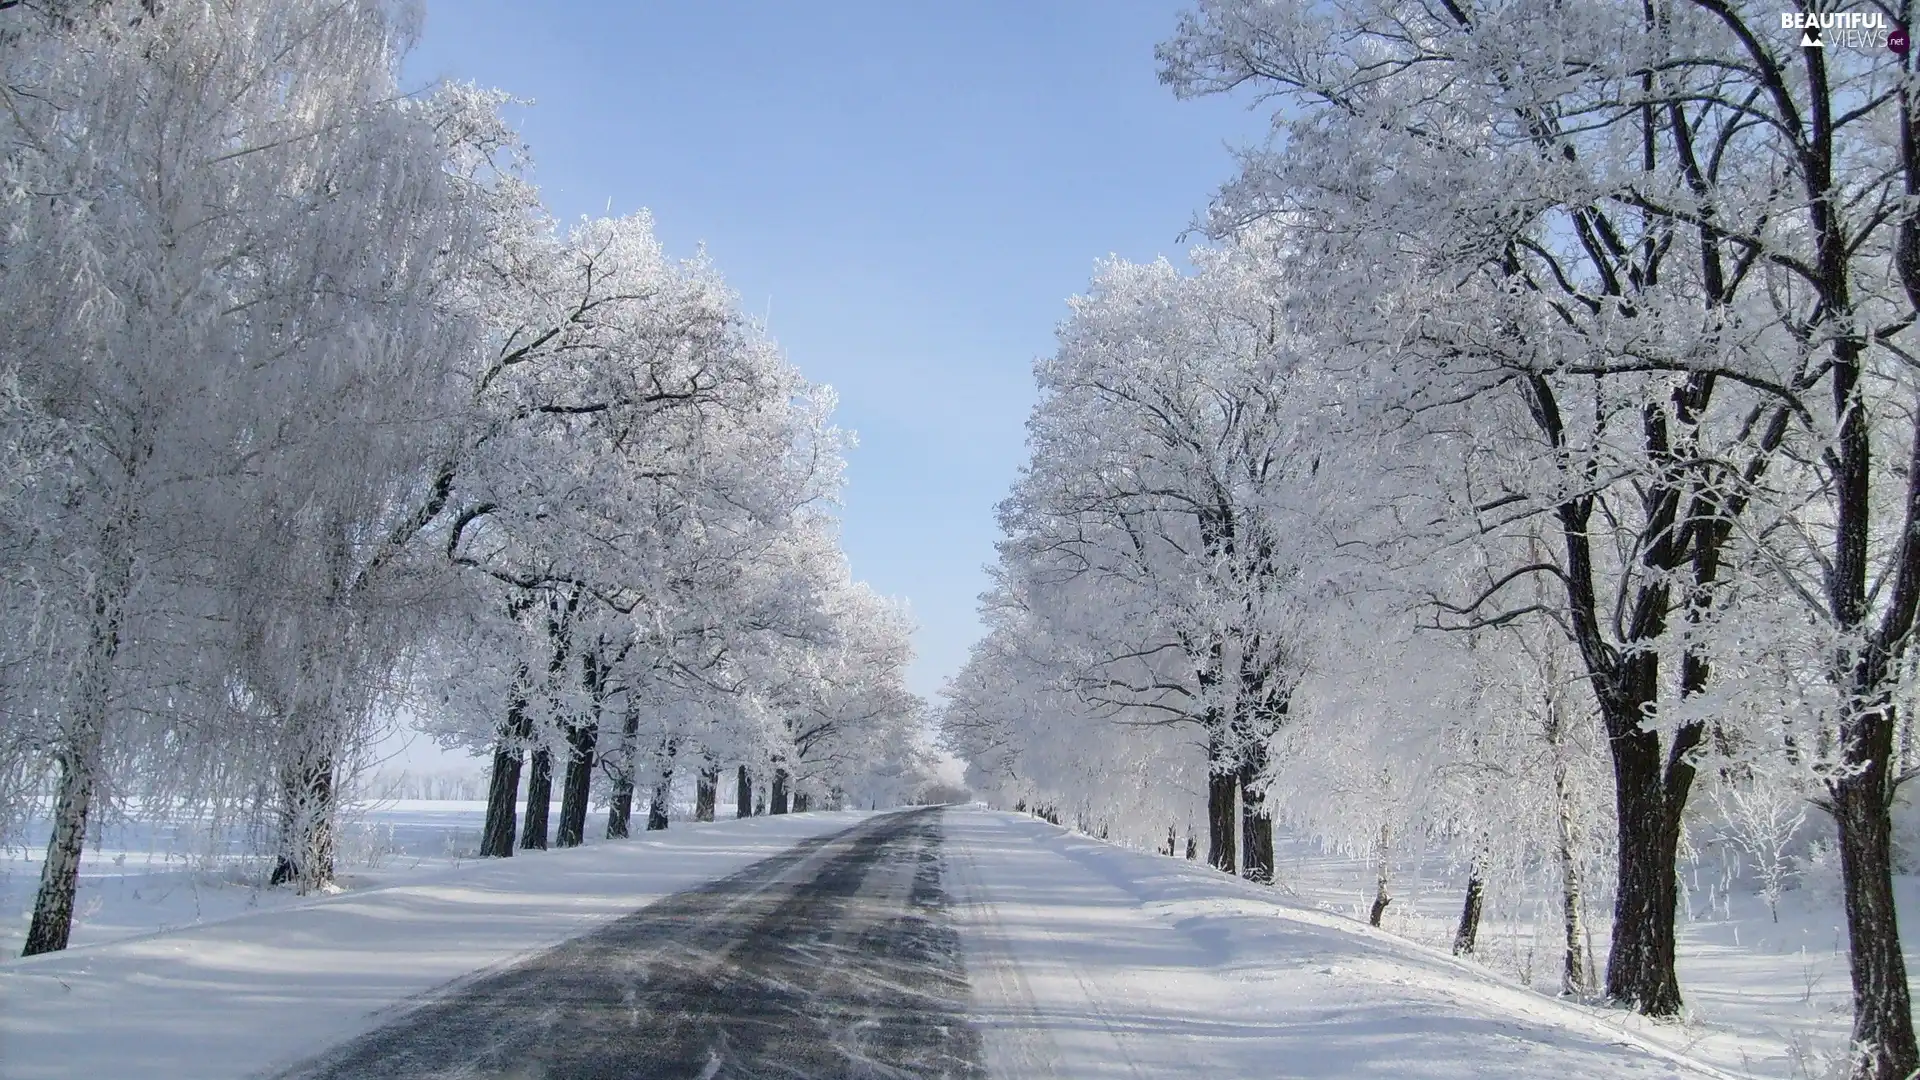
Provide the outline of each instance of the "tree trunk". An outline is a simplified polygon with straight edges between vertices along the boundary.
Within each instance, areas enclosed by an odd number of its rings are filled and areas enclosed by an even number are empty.
[[[795,790],[792,801],[792,810],[796,813],[808,812],[810,806],[810,796],[805,790]]]
[[[582,843],[589,804],[591,780],[595,764],[598,730],[597,720],[572,727],[568,733],[569,753],[563,788],[561,813],[556,840],[558,847],[578,846]]]
[[[712,822],[715,818],[718,781],[718,765],[709,757],[704,759],[696,778],[696,795],[695,820],[701,822]]]
[[[1390,833],[1388,827],[1382,826],[1378,845],[1377,860],[1376,894],[1369,913],[1369,926],[1379,927],[1384,913],[1391,901],[1388,891],[1390,864]]]
[[[1683,804],[1685,783],[1679,800],[1673,799],[1665,776],[1658,733],[1641,730],[1637,716],[1629,723],[1623,717],[1609,717],[1609,742],[1613,757],[1618,832],[1618,868],[1612,941],[1607,964],[1606,993],[1616,1003],[1655,1017],[1677,1015],[1683,1006],[1676,974],[1677,859],[1680,828],[1678,807]],[[1692,768],[1676,761],[1668,768],[1682,770],[1690,782]]]
[[[738,766],[736,781],[736,818],[746,818],[752,815],[752,788],[750,774],[747,766],[742,764]]]
[[[567,725],[568,753],[557,844],[561,847],[579,846],[583,842],[605,693],[607,671],[601,660],[602,642],[582,651],[582,685],[588,696],[590,715]]]
[[[614,782],[610,797],[607,837],[611,839],[625,839],[629,837],[635,782],[638,724],[638,710],[630,700],[624,712],[621,744],[615,755]]]
[[[1829,783],[1838,836],[1849,939],[1849,958],[1854,1010],[1852,1041],[1861,1058],[1854,1075],[1863,1080],[1904,1080],[1912,1074],[1920,1057],[1913,1029],[1909,986],[1898,932],[1892,878],[1891,785],[1889,771],[1896,720],[1890,705],[1858,714],[1847,726],[1849,773]]]
[[[608,839],[626,839],[630,837],[630,832],[633,798],[635,790],[631,775],[616,780],[610,796],[609,815],[607,833]]]
[[[1565,766],[1557,767],[1555,780],[1558,809],[1558,856],[1562,877],[1562,906],[1564,943],[1562,993],[1571,996],[1585,996],[1593,993],[1592,973],[1587,966],[1582,946],[1585,938],[1583,893],[1578,857],[1578,829],[1572,794],[1567,779]]]
[[[508,857],[512,856],[517,827],[516,801],[519,789],[526,742],[531,734],[531,718],[526,708],[525,685],[527,670],[523,664],[509,696],[507,715],[497,738],[490,777],[488,803],[480,853],[484,857]]]
[[[1255,656],[1263,651],[1255,634],[1242,653],[1237,674],[1239,689],[1228,740],[1235,760],[1241,809],[1241,873],[1249,881],[1272,883],[1274,868],[1272,821],[1259,787],[1268,766],[1268,742],[1283,725],[1289,713],[1290,692],[1278,692],[1285,681],[1276,662],[1257,662]],[[1222,763],[1216,755],[1212,766],[1219,769]]]
[[[560,711],[558,696],[562,674],[572,654],[572,619],[581,598],[581,589],[575,588],[565,598],[555,593],[548,593],[546,629],[552,647],[544,686],[556,713]],[[528,788],[528,805],[522,848],[546,849],[548,845],[548,821],[553,772],[551,751],[543,744],[534,750]]]
[[[330,885],[335,875],[333,816],[335,800],[333,755],[320,747],[309,746],[295,755],[295,760],[286,765],[282,777],[282,799],[279,850],[269,882],[272,886],[293,882],[301,894]]]
[[[674,760],[677,754],[677,742],[670,738],[664,741],[660,755],[660,766],[650,799],[647,826],[647,831],[659,831],[667,829],[669,824],[669,806],[674,768]]]
[[[1567,591],[1566,613],[1605,726],[1611,752],[1618,833],[1618,868],[1612,941],[1607,968],[1607,994],[1615,1003],[1655,1017],[1677,1015],[1682,1005],[1674,964],[1677,858],[1680,816],[1690,791],[1694,771],[1687,757],[1704,731],[1698,723],[1681,726],[1663,761],[1660,734],[1642,727],[1660,702],[1660,650],[1653,646],[1667,631],[1674,575],[1691,565],[1689,619],[1704,611],[1718,573],[1715,547],[1726,534],[1716,526],[1685,528],[1672,519],[1715,513],[1713,501],[1688,503],[1680,488],[1662,483],[1645,496],[1668,523],[1648,537],[1639,561],[1649,576],[1632,592],[1632,616],[1620,647],[1606,641],[1592,550],[1594,498],[1584,495],[1555,507],[1567,558],[1561,580]],[[1530,406],[1557,447],[1561,443],[1557,406],[1542,380],[1531,380]],[[1662,456],[1674,454],[1665,412],[1649,405],[1645,430],[1647,452]],[[1683,699],[1705,688],[1707,666],[1691,650],[1682,652],[1681,693]],[[1696,414],[1701,403],[1678,389],[1669,407],[1683,420]]]
[[[1240,792],[1243,841],[1243,876],[1250,881],[1272,883],[1274,865],[1272,824],[1262,797],[1253,788],[1265,766],[1265,751],[1254,751],[1243,761],[1238,778]]]
[[[788,810],[788,789],[790,777],[786,769],[780,767],[776,767],[774,774],[770,799],[770,813],[777,815],[786,814]]]
[[[527,788],[527,806],[522,848],[545,850],[548,846],[548,820],[552,781],[552,762],[550,750],[544,746],[534,748],[531,757],[531,765]]]
[[[1208,860],[1210,867],[1232,875],[1237,869],[1235,807],[1235,795],[1238,785],[1238,773],[1216,771],[1209,774],[1208,785],[1208,814],[1209,836]]]
[[[31,920],[22,955],[27,956],[65,949],[70,936],[79,869],[93,798],[102,765],[113,680],[126,605],[132,590],[133,566],[129,547],[138,516],[125,501],[97,537],[104,562],[91,599],[92,619],[87,646],[72,686],[72,722],[58,751],[61,777],[54,808],[54,820]],[[130,489],[138,466],[128,468],[126,491]]]
[[[103,749],[110,668],[118,643],[117,626],[94,640],[79,689],[74,726],[60,755],[61,777],[55,805],[54,823],[31,921],[22,956],[66,949],[70,935],[80,861]]]
[[[1470,874],[1462,911],[1451,950],[1455,956],[1468,956],[1475,951],[1483,901],[1483,880],[1477,868]]]
[[[650,796],[646,826],[646,831],[659,831],[666,830],[670,823],[671,772],[670,771],[654,785]]]
[[[481,857],[511,857],[518,823],[516,801],[521,776],[522,750],[511,748],[504,741],[496,743],[489,781],[488,803],[480,853]]]
[[[755,795],[753,816],[764,816],[767,812],[767,791],[764,785],[758,788]]]

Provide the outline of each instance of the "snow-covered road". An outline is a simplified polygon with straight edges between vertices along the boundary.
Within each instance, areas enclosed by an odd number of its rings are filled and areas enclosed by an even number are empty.
[[[710,885],[680,893],[540,955],[462,985],[360,1039],[281,1075],[287,1080],[415,1080],[498,1077],[550,1080],[673,1080],[707,1078],[902,1076],[958,1079],[979,1077],[978,1038],[966,1020],[967,989],[941,889],[938,810],[918,810],[878,817],[829,838],[816,839]]]
[[[13,1080],[122,1076],[191,1080],[255,1077],[503,1077],[576,1080],[592,1077],[1178,1077],[1707,1077],[1719,1075],[1624,1030],[1614,1015],[1559,1003],[1445,955],[1187,862],[1122,850],[1023,816],[953,808],[892,815],[813,814],[693,826],[636,840],[475,865],[428,880],[347,894],[164,934],[0,964],[0,1076]]]

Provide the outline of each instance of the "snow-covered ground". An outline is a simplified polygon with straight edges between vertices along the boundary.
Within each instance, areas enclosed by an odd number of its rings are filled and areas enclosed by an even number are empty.
[[[0,1076],[10,1080],[134,1076],[156,1080],[205,1080],[249,1076],[307,1055],[380,1022],[380,1011],[453,980],[544,948],[678,890],[714,880],[804,839],[845,828],[866,815],[840,811],[674,826],[667,832],[496,861],[396,855],[379,871],[349,876],[345,893],[301,898],[276,890],[255,898],[257,911],[215,884],[199,884],[202,919],[197,925],[0,963]],[[189,907],[177,891],[158,903],[139,885],[121,892],[90,872],[91,894],[103,899],[92,923],[95,942],[112,927],[127,928],[155,910],[183,918]],[[426,843],[438,822],[458,830],[477,826],[477,809],[394,807],[385,811],[396,835]],[[233,917],[207,920],[208,908],[222,909]],[[118,910],[119,923],[99,915]]]
[[[1654,1023],[1613,1011],[1600,1012],[1609,1022],[1743,1076],[1800,1080],[1827,1076],[1844,1059],[1851,1017],[1845,931],[1838,876],[1830,856],[1802,867],[1795,887],[1783,893],[1776,923],[1752,884],[1715,872],[1718,860],[1709,852],[1682,870],[1682,912],[1678,926],[1678,972],[1688,1013],[1680,1023]],[[1507,977],[1551,996],[1560,984],[1556,896],[1489,897],[1489,917],[1482,923],[1478,961]],[[1276,838],[1276,874],[1281,892],[1308,906],[1364,921],[1374,893],[1376,869],[1369,860],[1327,851],[1309,841],[1283,836]],[[1395,861],[1384,929],[1442,951],[1450,947],[1465,888],[1464,873],[1439,861],[1402,858]],[[1903,874],[1894,879],[1910,972],[1920,971],[1920,878]],[[1595,909],[1589,920],[1594,958],[1605,966],[1609,911]]]
[[[281,906],[298,899],[289,890],[261,888],[267,868],[259,860],[238,853],[250,848],[244,836],[234,834],[226,852],[209,852],[204,830],[134,822],[108,824],[84,854],[71,944],[81,946],[212,921],[260,909]],[[354,812],[341,827],[338,854],[342,885],[351,890],[376,887],[459,866],[477,850],[485,803],[442,801],[386,801]],[[25,938],[44,855],[46,822],[32,822],[22,846],[0,850],[0,957],[17,956]],[[558,820],[557,803],[549,817]]]
[[[1024,816],[955,810],[947,818],[947,857],[990,1067],[1000,1077],[1301,1077],[1354,1078],[1727,1077],[1623,1026],[1613,1016],[1547,998],[1445,953],[1288,900],[1279,892],[1226,877],[1193,863],[1123,850]]]
[[[947,879],[992,1060],[1002,1075],[1431,1076],[1817,1077],[1845,1041],[1847,982],[1837,907],[1815,867],[1785,899],[1776,925],[1756,896],[1698,887],[1681,933],[1681,976],[1692,1014],[1684,1024],[1653,1024],[1616,1011],[1554,1000],[1555,954],[1526,924],[1492,917],[1483,929],[1483,965],[1447,955],[1461,882],[1438,866],[1399,865],[1384,932],[1362,925],[1374,871],[1363,862],[1283,839],[1277,888],[1256,887],[1184,861],[1125,850],[1019,815],[950,809],[945,816]],[[476,803],[393,803],[361,815],[342,844],[343,894],[304,898],[251,885],[243,867],[171,850],[163,831],[114,830],[87,862],[75,948],[58,955],[0,962],[0,1076],[12,1080],[82,1076],[239,1077],[296,1059],[380,1022],[402,1000],[539,949],[676,890],[713,880],[802,840],[850,825],[859,815],[821,813],[675,826],[666,833],[495,862],[470,859],[483,809]],[[7,943],[16,950],[38,863],[16,853],[0,895],[18,916]],[[1920,888],[1900,879],[1907,925],[1920,925]]]

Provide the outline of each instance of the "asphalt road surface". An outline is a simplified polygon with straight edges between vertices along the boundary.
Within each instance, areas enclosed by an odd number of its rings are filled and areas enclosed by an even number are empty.
[[[467,982],[392,1022],[282,1075],[282,1080],[680,1080],[895,1078],[984,1079],[978,1033],[967,1023],[968,988],[941,881],[939,810],[928,809],[878,816],[834,836],[811,840],[711,885],[683,892],[510,967]]]

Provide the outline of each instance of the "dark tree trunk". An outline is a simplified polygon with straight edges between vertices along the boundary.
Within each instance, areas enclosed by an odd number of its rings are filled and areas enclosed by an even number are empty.
[[[595,765],[598,725],[595,721],[573,727],[568,733],[569,755],[563,789],[562,806],[556,842],[559,847],[577,846],[582,842],[589,805],[591,779]]]
[[[1166,848],[1161,853],[1170,857],[1174,856],[1177,850],[1177,828],[1174,826],[1170,826]]]
[[[1837,828],[1849,938],[1849,959],[1854,1008],[1853,1045],[1873,1048],[1855,1075],[1874,1080],[1903,1080],[1913,1071],[1920,1054],[1916,1048],[1908,980],[1897,925],[1893,884],[1890,763],[1896,722],[1890,705],[1855,716],[1845,732],[1854,739],[1847,758],[1859,770],[1829,783]]]
[[[670,795],[670,778],[663,777],[653,788],[649,802],[646,831],[659,831],[666,830],[670,823],[669,803]]]
[[[736,781],[736,818],[746,818],[752,816],[752,787],[750,774],[747,766],[742,764],[738,766]]]
[[[1238,668],[1239,701],[1234,709],[1229,742],[1235,760],[1241,807],[1241,872],[1247,880],[1271,884],[1274,868],[1272,822],[1259,787],[1268,765],[1268,742],[1284,723],[1289,712],[1290,692],[1279,692],[1285,680],[1280,675],[1277,661],[1262,662],[1256,658],[1265,651],[1257,634],[1249,638]],[[1221,767],[1217,756],[1213,767]]]
[[[551,751],[544,745],[533,749],[527,796],[527,811],[522,845],[523,849],[547,849],[549,839],[548,820],[552,791],[553,767]],[[552,646],[545,687],[549,694],[556,693],[572,653],[571,620],[581,598],[580,590],[576,589],[564,597],[553,592],[547,595],[547,633]]]
[[[1471,955],[1475,951],[1483,901],[1483,881],[1477,869],[1469,877],[1465,899],[1453,942],[1452,953],[1457,956]]]
[[[1369,926],[1379,928],[1385,911],[1391,903],[1391,898],[1387,892],[1385,882],[1381,881],[1377,885],[1376,895],[1372,903],[1369,914]]]
[[[590,703],[590,716],[567,727],[568,754],[557,843],[561,847],[579,846],[583,842],[589,804],[592,775],[595,767],[607,672],[599,650],[605,646],[603,641],[594,647],[582,651],[582,684]]]
[[[1676,870],[1679,829],[1660,807],[1646,807],[1631,786],[1616,789],[1619,838],[1618,874],[1613,922],[1613,936],[1607,964],[1607,995],[1617,1003],[1654,1016],[1677,1015],[1682,1004],[1674,966],[1676,951],[1674,925],[1677,908]]]
[[[531,718],[527,710],[526,690],[527,668],[521,665],[509,694],[507,713],[497,737],[490,778],[488,804],[480,852],[482,857],[508,857],[512,856],[517,826],[517,800],[527,739],[531,736]]]
[[[1619,831],[1618,868],[1612,940],[1607,964],[1606,993],[1614,1002],[1653,1016],[1677,1015],[1683,1006],[1676,973],[1677,856],[1680,833],[1680,816],[1694,772],[1684,757],[1693,744],[1682,731],[1663,760],[1659,734],[1641,728],[1646,705],[1655,699],[1653,656],[1626,661],[1620,674],[1623,694],[1611,701],[1602,700],[1614,766],[1617,826]]]
[[[522,848],[545,850],[548,846],[548,820],[552,783],[552,760],[550,751],[542,745],[532,751],[527,788],[527,805]]]
[[[1197,838],[1190,830],[1186,840],[1185,856],[1188,861],[1195,861],[1197,858]]]
[[[801,790],[795,790],[792,801],[792,810],[796,813],[803,813],[809,810],[811,803],[809,794]]]
[[[1369,912],[1369,925],[1376,928],[1380,926],[1385,911],[1392,902],[1383,883],[1377,887],[1377,891]]]
[[[1235,795],[1238,785],[1238,773],[1217,771],[1210,774],[1208,784],[1209,866],[1231,875],[1237,871],[1235,805]]]
[[[785,768],[776,767],[772,783],[772,790],[770,798],[770,813],[778,815],[788,813],[789,786],[790,776]]]
[[[607,837],[612,840],[629,838],[635,785],[635,763],[638,733],[638,710],[630,700],[624,712],[621,744],[615,755],[614,781],[610,797]]]
[[[762,785],[756,792],[753,812],[754,816],[764,816],[767,812],[767,789]]]
[[[504,741],[496,744],[490,776],[487,810],[480,852],[481,857],[508,857],[512,855],[517,825],[517,809],[515,805],[519,787],[522,763],[521,752],[517,747],[511,748]]]
[[[718,782],[718,766],[709,758],[704,760],[696,779],[696,795],[695,820],[701,822],[712,822],[715,818]]]
[[[1242,765],[1239,775],[1243,840],[1243,876],[1249,880],[1264,883],[1272,883],[1274,860],[1272,822],[1266,811],[1263,798],[1252,788],[1265,766],[1265,753],[1261,751],[1249,755]]]
[[[662,831],[669,827],[669,807],[677,746],[676,740],[668,739],[663,743],[657,780],[653,788],[649,804],[647,831]]]
[[[631,820],[634,786],[630,776],[617,781],[610,795],[609,815],[607,833],[608,839],[626,839],[630,837]]]

